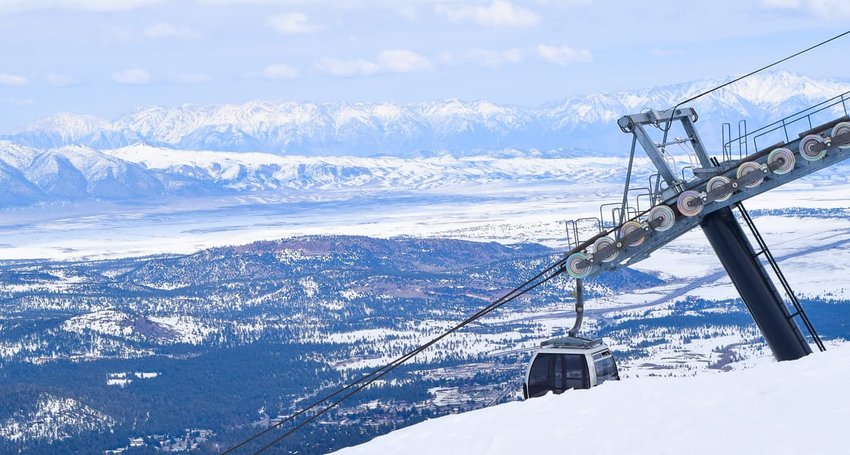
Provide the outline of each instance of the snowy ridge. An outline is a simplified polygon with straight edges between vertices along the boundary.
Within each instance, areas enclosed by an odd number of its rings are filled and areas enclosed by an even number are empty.
[[[148,107],[113,121],[81,115],[62,113],[36,122],[2,138],[38,148],[53,148],[68,145],[82,145],[100,149],[121,147],[139,142],[188,150],[259,151],[280,154],[405,155],[422,151],[445,150],[460,152],[503,148],[548,149],[566,147],[604,151],[620,143],[608,137],[619,137],[613,122],[622,115],[648,108],[663,109],[732,78],[722,80],[706,80],[630,92],[598,93],[568,98],[533,108],[499,105],[486,101],[467,102],[455,99],[413,104],[379,103],[304,103],[288,101],[257,101],[235,105]],[[850,82],[814,79],[782,71],[759,74],[699,100],[694,105],[711,126],[713,132],[719,132],[720,123],[745,118],[757,124],[765,123],[850,90]]]
[[[481,155],[464,157],[445,155],[421,158],[332,156],[319,157],[305,156],[282,156],[270,154],[197,151],[180,151],[153,147],[141,144],[103,152],[127,162],[141,165],[145,168],[179,175],[192,176],[201,180],[221,184],[231,189],[328,188],[361,187],[405,189],[429,189],[456,184],[470,184],[501,180],[524,181],[544,180],[556,178],[594,178],[588,181],[610,181],[619,174],[613,171],[621,159],[602,157],[572,158],[554,156],[534,156],[519,152],[506,151],[502,156]]]
[[[0,421],[0,438],[15,441],[25,441],[39,439],[52,441],[66,439],[76,435],[93,431],[103,431],[114,427],[116,423],[112,417],[83,404],[71,398],[58,397],[45,393],[39,397],[33,409],[28,412],[18,412],[4,421]]]
[[[187,316],[147,317],[139,315],[134,315],[111,309],[107,309],[72,317],[62,324],[63,330],[80,334],[90,331],[99,334],[139,341],[148,341],[162,344],[181,343],[197,344],[201,343],[213,332],[212,328],[206,326],[195,318]]]
[[[512,150],[465,156],[444,154],[426,157],[284,156],[265,153],[249,153],[177,150],[140,144],[109,150],[97,151],[86,147],[70,146],[43,151],[0,140],[0,182],[6,190],[0,194],[0,206],[26,206],[46,202],[161,200],[167,197],[193,197],[213,195],[239,195],[252,193],[273,198],[285,197],[303,200],[334,196],[334,191],[344,190],[347,197],[372,193],[435,192],[446,194],[480,194],[485,186],[496,192],[511,188],[579,184],[587,191],[620,187],[624,171],[623,158],[613,156],[575,155],[557,152],[525,152]],[[818,178],[846,182],[846,173],[840,168],[821,171]],[[638,157],[635,162],[637,179],[645,180],[651,167],[647,158]]]
[[[720,453],[756,454],[838,453],[846,448],[845,422],[850,418],[850,393],[845,383],[850,371],[850,345],[844,344],[794,362],[760,364],[753,369],[719,375],[706,375],[689,378],[648,378],[609,382],[593,390],[568,392],[520,402],[513,402],[462,414],[433,419],[377,438],[368,443],[336,452],[343,455],[396,453],[417,454],[449,453],[480,454],[554,453],[553,447],[568,448],[570,453],[605,453],[714,455]]]
[[[0,140],[0,182],[5,190],[0,196],[0,205],[24,205],[46,200],[115,199],[123,199],[161,195],[164,189],[160,180],[140,166],[85,147],[71,146],[43,151]]]
[[[508,150],[496,154],[473,156],[440,155],[422,158],[332,156],[283,156],[271,154],[197,151],[183,151],[138,144],[112,150],[99,151],[79,146],[70,146],[44,151],[0,140],[0,182],[6,190],[0,195],[0,206],[21,206],[53,201],[110,200],[155,200],[164,196],[198,196],[272,190],[320,189],[325,190],[345,189],[405,191],[476,185],[489,182],[550,182],[559,179],[612,182],[620,178],[619,159],[611,157],[570,158],[557,154],[532,154]]]
[[[535,108],[501,106],[484,101],[470,103],[454,100],[415,104],[320,104],[285,102],[256,102],[239,105],[160,107],[147,108],[113,122],[65,113],[37,122],[18,134],[0,137],[0,207],[89,200],[157,200],[169,196],[215,196],[247,192],[313,189],[321,190],[412,191],[469,188],[495,182],[511,185],[562,180],[604,183],[619,175],[619,159],[628,151],[628,139],[614,124],[618,116],[650,107],[666,107],[721,82],[703,81],[639,91],[576,97]],[[751,130],[849,90],[849,83],[813,79],[784,72],[761,74],[699,100],[694,106],[700,114],[699,131],[712,152],[719,149],[721,123],[747,117]],[[823,112],[831,120],[839,114]]]

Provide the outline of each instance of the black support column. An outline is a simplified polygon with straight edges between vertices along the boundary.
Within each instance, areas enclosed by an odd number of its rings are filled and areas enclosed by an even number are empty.
[[[731,209],[727,207],[706,215],[701,222],[701,227],[724,267],[777,360],[781,361],[798,359],[811,353],[811,349],[796,324],[790,317],[788,310],[766,271],[757,257],[753,248],[733,214]]]

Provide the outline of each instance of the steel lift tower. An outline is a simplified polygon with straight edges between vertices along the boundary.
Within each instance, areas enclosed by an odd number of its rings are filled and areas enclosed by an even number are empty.
[[[694,109],[685,107],[662,111],[651,110],[618,119],[619,128],[633,138],[622,202],[600,206],[600,216],[566,222],[570,247],[564,267],[573,278],[582,279],[640,261],[654,251],[697,226],[702,229],[777,360],[794,360],[813,352],[797,321],[807,329],[815,345],[823,351],[824,346],[747,211],[742,201],[839,162],[850,157],[850,118],[848,114],[850,91],[748,134],[745,123],[739,123],[739,137],[731,139],[731,126],[724,123],[723,159],[711,158],[694,125],[698,118]],[[631,187],[632,173],[636,148],[639,144],[657,171],[649,179],[649,187]],[[687,152],[689,161],[684,166],[667,150],[675,146]],[[738,209],[741,219],[751,232],[755,246],[732,211]],[[816,126],[815,119],[825,116],[831,120]],[[760,149],[758,141],[773,143]],[[580,239],[590,229],[590,239]],[[734,157],[732,150],[736,144],[739,152]],[[778,288],[784,289],[788,304]],[[756,152],[747,154],[750,144]],[[606,207],[611,208],[609,217],[605,212]]]

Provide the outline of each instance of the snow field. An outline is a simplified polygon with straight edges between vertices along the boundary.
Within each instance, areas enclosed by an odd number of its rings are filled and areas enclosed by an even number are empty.
[[[850,421],[850,390],[846,386],[846,379],[850,374],[850,343],[793,362],[767,363],[751,369],[720,375],[705,375],[689,378],[639,378],[607,383],[590,390],[571,391],[522,402],[513,402],[466,413],[434,419],[378,437],[368,443],[336,452],[342,455],[400,453],[411,454],[458,453],[491,455],[527,453],[625,453],[639,455],[715,455],[719,453],[753,454],[768,453],[775,455],[843,453],[847,447],[846,422]]]

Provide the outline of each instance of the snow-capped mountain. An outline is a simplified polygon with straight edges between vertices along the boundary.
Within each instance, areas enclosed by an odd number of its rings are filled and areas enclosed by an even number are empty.
[[[620,115],[649,107],[670,106],[718,84],[714,80],[637,91],[575,97],[534,108],[500,106],[484,101],[469,103],[453,100],[416,104],[321,104],[286,102],[257,102],[240,105],[160,107],[147,108],[113,122],[63,113],[38,122],[0,142],[0,182],[6,190],[0,196],[0,206],[25,205],[49,201],[154,199],[165,195],[190,196],[252,191],[310,189],[419,190],[489,182],[574,181],[608,182],[619,177],[619,166],[564,160],[588,155],[622,157],[627,153],[628,137],[618,131],[615,122]],[[702,118],[698,125],[704,140],[718,151],[721,122],[747,118],[751,129],[849,90],[850,83],[818,80],[777,71],[747,79],[699,100],[695,105]]]
[[[189,197],[202,195],[309,189],[313,190],[410,191],[466,186],[492,182],[507,184],[550,183],[554,180],[573,181],[581,179],[598,183],[620,181],[619,157],[566,157],[556,153],[532,153],[508,151],[488,155],[466,156],[438,155],[420,158],[401,157],[285,156],[262,153],[243,153],[177,150],[138,144],[111,150],[98,151],[84,146],[68,146],[44,151],[0,140],[0,182],[5,190],[0,195],[0,206],[23,206],[41,202],[91,200],[154,200],[163,196]]]
[[[44,151],[0,140],[0,182],[5,190],[0,195],[0,205],[26,205],[37,202],[57,200],[68,201],[92,199],[122,200],[158,196],[164,193],[163,181],[142,166],[85,147],[70,146]]]
[[[446,150],[456,152],[509,148],[532,149],[576,148],[618,153],[624,140],[613,122],[620,116],[647,108],[664,109],[717,85],[725,80],[705,80],[630,92],[600,93],[568,98],[532,108],[500,105],[485,101],[466,102],[455,99],[413,104],[377,103],[304,103],[288,101],[259,101],[236,105],[148,107],[113,121],[98,119],[90,116],[61,113],[1,137],[22,144],[42,149],[73,145],[88,146],[97,149],[116,148],[140,142],[184,150],[250,151],[289,155],[407,155],[423,151]],[[712,145],[719,143],[720,124],[746,118],[751,127],[774,120],[850,90],[850,82],[814,79],[781,71],[756,75],[702,98],[693,104],[703,119],[700,125],[705,139]]]

